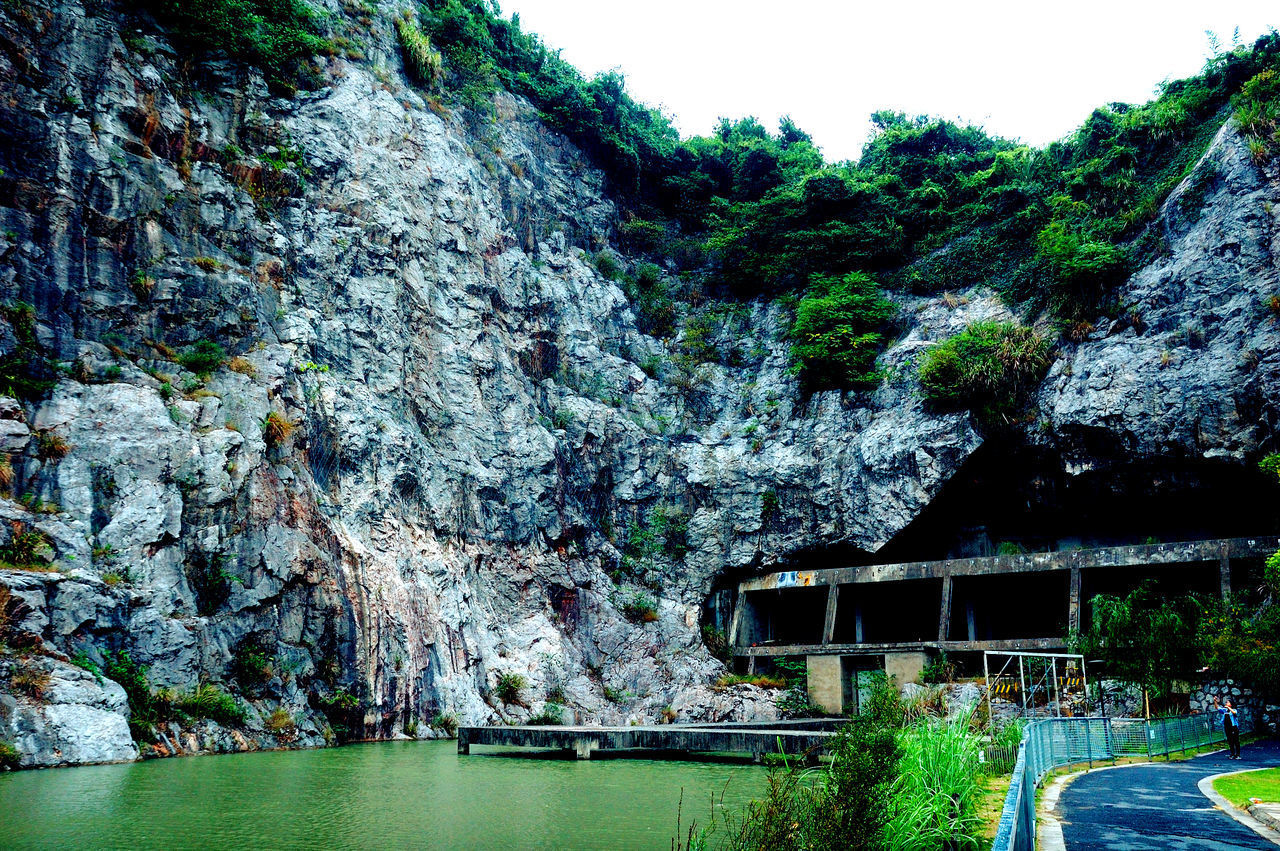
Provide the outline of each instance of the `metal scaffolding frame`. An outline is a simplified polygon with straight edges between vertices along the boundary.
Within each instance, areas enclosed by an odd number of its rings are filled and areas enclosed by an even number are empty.
[[[1024,717],[1031,715],[1030,696],[1033,691],[1043,688],[1048,702],[1051,689],[1055,715],[1061,718],[1062,683],[1058,676],[1058,661],[1063,660],[1063,673],[1069,673],[1073,663],[1078,664],[1081,680],[1081,692],[1087,695],[1087,679],[1084,656],[1080,654],[1006,651],[984,651],[983,662],[988,718],[992,711],[991,698],[992,694],[991,657],[1005,657],[1002,665],[995,675],[997,680],[1006,677],[1005,673],[1016,659],[1018,668],[1019,692],[1022,700]],[[1027,660],[1042,660],[1038,671],[1032,670],[1030,683],[1028,683]]]

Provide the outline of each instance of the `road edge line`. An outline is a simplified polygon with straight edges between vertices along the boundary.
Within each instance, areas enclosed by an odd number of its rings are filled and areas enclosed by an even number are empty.
[[[1274,766],[1263,766],[1265,767],[1216,774],[1201,779],[1197,784],[1199,791],[1214,804],[1217,808],[1236,821],[1252,830],[1260,836],[1276,845],[1280,845],[1280,833],[1267,826],[1250,814],[1237,808],[1213,788],[1213,782],[1220,778],[1274,768]]]

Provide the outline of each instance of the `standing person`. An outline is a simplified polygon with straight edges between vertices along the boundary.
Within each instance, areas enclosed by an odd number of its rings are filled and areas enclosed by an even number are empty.
[[[1223,731],[1228,743],[1230,759],[1240,759],[1239,722],[1238,713],[1229,697],[1222,705],[1215,696],[1215,706],[1221,719]]]

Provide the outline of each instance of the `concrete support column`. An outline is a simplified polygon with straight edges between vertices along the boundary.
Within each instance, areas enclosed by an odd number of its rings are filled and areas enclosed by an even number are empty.
[[[1068,607],[1068,630],[1073,633],[1079,631],[1081,624],[1080,614],[1081,596],[1081,569],[1073,566],[1070,570],[1070,585]]]
[[[974,604],[972,600],[966,602],[966,630],[967,640],[971,642],[976,641],[976,622]]]
[[[740,633],[743,611],[745,604],[745,593],[739,592],[730,620],[727,636],[727,641],[731,648],[733,648],[743,643]]]
[[[829,588],[825,614],[824,625],[822,636],[822,644],[830,644],[833,640],[836,623],[839,586],[833,583]]]
[[[836,655],[811,655],[806,657],[808,693],[811,702],[821,706],[828,713],[843,714],[843,690],[841,657]]]
[[[860,603],[855,603],[854,611],[855,613],[855,643],[863,643],[863,617],[862,608]]]
[[[940,642],[947,641],[949,636],[950,628],[953,588],[951,575],[944,575],[942,579],[942,589],[938,636]]]
[[[1230,560],[1224,544],[1219,561],[1219,571],[1220,593],[1223,600],[1225,600],[1230,596],[1232,589],[1231,585]]]
[[[469,755],[470,751],[470,746],[468,738],[465,732],[460,729],[458,734],[457,743],[457,753],[460,755]]]
[[[589,760],[592,752],[599,747],[599,741],[592,739],[574,739],[573,748],[577,760]]]

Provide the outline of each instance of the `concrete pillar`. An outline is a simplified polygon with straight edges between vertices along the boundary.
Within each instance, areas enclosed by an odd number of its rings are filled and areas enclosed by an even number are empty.
[[[940,642],[947,641],[949,636],[951,615],[953,589],[952,584],[952,578],[950,574],[942,576],[942,589],[938,636]]]
[[[731,648],[735,648],[740,645],[745,643],[740,635],[741,626],[743,614],[743,610],[746,604],[744,592],[740,592],[734,607],[730,620],[727,635],[727,641]]]
[[[460,730],[457,741],[457,753],[460,755],[469,755],[470,751],[469,742],[466,736]]]
[[[838,585],[832,583],[829,587],[822,638],[822,644],[829,644],[833,640],[836,622],[838,593]]]
[[[857,602],[854,607],[855,617],[855,643],[863,643],[863,619],[861,603]]]
[[[574,739],[573,748],[577,760],[589,760],[593,750],[599,747],[599,741],[592,739],[582,739]]]
[[[1068,630],[1073,633],[1079,631],[1081,624],[1080,612],[1081,600],[1081,587],[1082,579],[1080,567],[1071,567],[1070,572],[1070,579],[1068,609]]]
[[[894,678],[899,686],[916,681],[921,673],[927,661],[926,653],[919,651],[885,653],[885,670],[887,675]]]
[[[828,713],[843,714],[843,686],[841,674],[842,670],[841,657],[836,655],[808,655],[806,659],[808,694],[811,702],[820,706]]]
[[[971,642],[976,640],[976,624],[974,604],[972,600],[966,601],[966,628],[967,640]]]
[[[1230,596],[1232,590],[1231,586],[1230,559],[1226,552],[1225,544],[1219,562],[1219,572],[1220,592],[1221,596],[1224,601]]]

